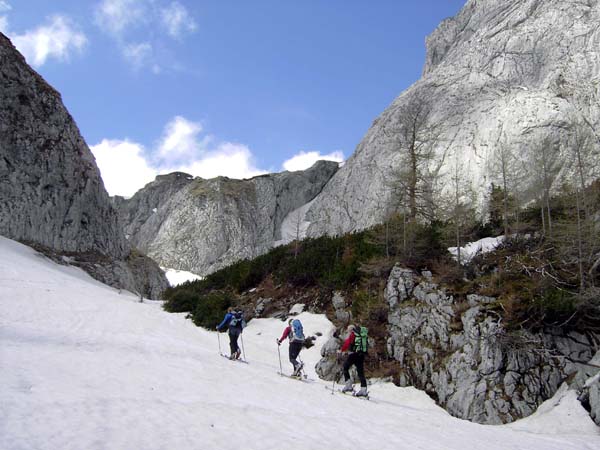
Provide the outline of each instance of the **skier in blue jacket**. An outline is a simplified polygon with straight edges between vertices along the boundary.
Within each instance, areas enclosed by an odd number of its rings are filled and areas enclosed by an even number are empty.
[[[230,351],[231,353],[229,358],[232,360],[240,358],[241,352],[237,342],[240,335],[245,325],[242,311],[230,307],[227,312],[223,320],[216,328],[218,332],[224,331],[226,326],[228,329],[228,333],[230,341]]]

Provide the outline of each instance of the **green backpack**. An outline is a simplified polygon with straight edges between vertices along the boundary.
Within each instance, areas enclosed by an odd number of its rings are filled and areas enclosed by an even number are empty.
[[[357,352],[368,353],[368,329],[365,327],[360,327],[360,332],[357,334],[355,331],[354,351]]]

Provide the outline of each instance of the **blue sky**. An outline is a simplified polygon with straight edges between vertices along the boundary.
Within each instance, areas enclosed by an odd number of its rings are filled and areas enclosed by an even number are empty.
[[[199,0],[0,0],[0,28],[26,57],[29,63],[58,90],[95,155],[109,193],[129,196],[160,173],[181,170],[207,178],[219,175],[241,178],[263,173],[306,168],[317,158],[347,159],[377,116],[402,92],[420,77],[425,57],[425,38],[445,18],[456,14],[466,0]]]

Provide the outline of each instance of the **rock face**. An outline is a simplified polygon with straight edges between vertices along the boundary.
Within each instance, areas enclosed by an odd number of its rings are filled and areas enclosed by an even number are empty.
[[[0,156],[0,196],[1,200],[0,232],[10,238],[38,243],[48,247],[71,252],[97,251],[123,259],[127,253],[127,248],[118,228],[117,217],[112,210],[92,154],[82,138],[72,118],[62,104],[60,94],[47,84],[41,77],[27,66],[23,58],[4,36],[0,36]]]
[[[496,424],[511,422],[533,413],[542,402],[552,397],[566,379],[581,370],[594,354],[596,338],[575,333],[564,334],[556,330],[548,330],[544,333],[534,334],[526,332],[511,335],[504,329],[498,314],[494,312],[494,298],[469,295],[460,305],[427,278],[421,279],[411,271],[396,266],[390,275],[385,294],[390,310],[388,318],[389,335],[388,342],[388,353],[399,362],[403,373],[400,379],[401,385],[413,385],[426,391],[454,416],[481,423]]]
[[[553,397],[564,382],[577,391],[581,402],[590,412],[591,417],[600,425],[600,354],[597,350],[600,335],[584,335],[573,332],[565,334],[559,330],[549,329],[537,334],[526,332],[510,333],[504,328],[499,314],[495,312],[497,306],[495,298],[471,295],[459,302],[434,283],[429,272],[425,272],[420,277],[411,270],[395,266],[389,276],[385,291],[385,299],[389,307],[387,323],[387,354],[397,361],[399,370],[398,382],[402,386],[412,386],[425,391],[453,416],[485,424],[509,423],[532,414],[546,400]],[[321,358],[315,370],[323,380],[338,379],[341,373],[341,362],[336,359],[336,353],[347,334],[331,338],[321,349]],[[344,302],[337,299],[341,309]]]
[[[124,237],[114,209],[105,190],[93,156],[80,134],[74,121],[62,103],[60,95],[29,67],[7,38],[0,33],[0,234],[13,239],[32,244],[52,254],[69,254],[73,261],[85,254],[83,267],[102,266],[103,281],[112,279],[113,285],[136,291],[140,273],[130,268],[127,262],[131,249]],[[150,280],[146,280],[147,292],[155,296],[167,286],[165,277],[154,270]],[[152,262],[148,261],[143,265],[150,267]]]
[[[290,213],[314,199],[338,168],[337,162],[320,161],[306,171],[289,172],[260,176],[247,180],[236,180],[223,177],[207,180],[180,173],[174,173],[158,177],[128,200],[117,198],[115,202],[130,242],[156,260],[161,266],[189,271],[201,275],[207,274],[241,259],[255,257],[271,249],[274,242],[281,239],[282,223]]]
[[[558,0],[469,0],[457,16],[446,20],[427,38],[427,56],[422,78],[395,100],[376,120],[352,156],[328,184],[308,211],[307,218],[311,223],[309,235],[332,234],[365,228],[381,221],[396,206],[391,187],[403,163],[399,154],[399,132],[403,126],[406,108],[415,99],[422,99],[430,112],[424,128],[436,126],[436,132],[423,133],[421,145],[429,146],[434,156],[425,172],[438,174],[437,185],[443,186],[451,176],[452,168],[458,165],[480,194],[485,194],[499,174],[493,163],[502,147],[511,152],[517,165],[530,167],[542,141],[556,152],[556,177],[564,176],[574,143],[587,139],[593,157],[598,158],[598,127],[600,119],[599,84],[600,52],[600,7],[597,0],[570,2]],[[527,199],[534,177],[529,177],[519,189]]]
[[[418,133],[418,145],[428,155],[420,169],[428,184],[415,190],[432,193],[421,200],[430,206],[444,202],[456,168],[461,168],[461,183],[478,194],[477,202],[482,207],[492,182],[501,185],[498,159],[503,152],[510,154],[509,180],[514,196],[524,203],[539,196],[539,179],[521,170],[540,163],[540,152],[549,149],[549,178],[557,188],[572,169],[572,149],[586,147],[586,157],[599,159],[600,94],[598,90],[600,61],[600,7],[598,1],[566,2],[559,0],[469,0],[457,16],[446,20],[427,38],[427,55],[422,78],[396,99],[376,120],[352,156],[323,187],[317,181],[314,200],[308,195],[279,195],[278,176],[272,176],[242,182],[224,179],[210,180],[188,180],[185,174],[173,174],[150,185],[139,195],[126,202],[121,213],[132,242],[164,265],[205,274],[239,259],[260,254],[268,249],[271,242],[280,238],[283,211],[291,212],[304,201],[313,200],[307,208],[299,211],[299,220],[309,223],[307,235],[338,234],[366,228],[383,221],[387,215],[398,209],[397,175],[408,166],[402,150],[408,108],[420,101],[427,113]],[[284,196],[292,203],[284,204]]]
[[[600,426],[600,370],[600,352],[599,350],[588,364],[583,366],[577,374],[574,381],[571,386],[572,389],[576,389],[579,393],[579,399],[585,407],[589,410],[591,418]]]

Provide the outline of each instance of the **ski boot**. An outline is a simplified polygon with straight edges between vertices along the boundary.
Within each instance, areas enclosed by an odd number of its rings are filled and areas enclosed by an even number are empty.
[[[302,375],[303,363],[299,363],[295,368],[294,371],[291,376],[294,377],[301,377]]]
[[[342,388],[341,392],[343,393],[352,392],[353,390],[353,384],[351,380],[347,380],[344,387]]]
[[[299,363],[294,366],[294,370],[290,376],[293,378],[300,378],[302,375],[302,367],[305,365]]]
[[[367,387],[361,387],[361,388],[355,395],[357,397],[368,397]]]

